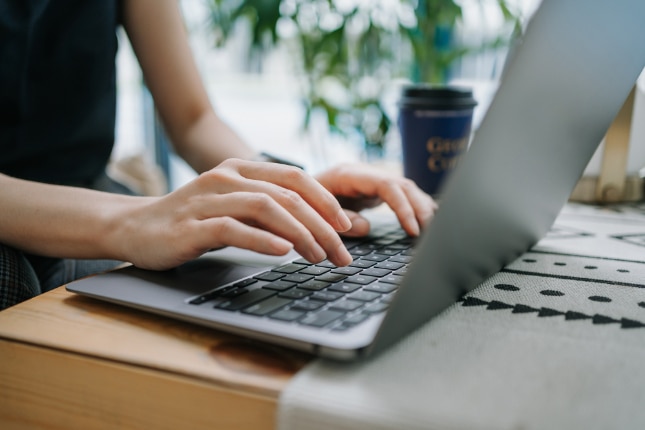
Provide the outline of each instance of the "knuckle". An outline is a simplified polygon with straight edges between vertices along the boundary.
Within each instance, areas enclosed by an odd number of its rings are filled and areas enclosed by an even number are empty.
[[[216,237],[220,237],[225,236],[230,233],[233,229],[236,222],[232,217],[224,216],[217,219],[213,224],[212,230],[212,234]]]
[[[320,244],[325,244],[325,247],[328,248],[335,249],[341,244],[341,240],[339,236],[336,232],[332,230],[327,229],[318,235],[317,240]]]
[[[243,162],[244,161],[236,158],[228,158],[219,164],[219,166],[223,167],[232,168],[236,168],[240,166]]]
[[[400,178],[399,180],[401,184],[401,187],[407,190],[412,190],[417,188],[417,187],[416,183],[412,180],[408,178]]]
[[[263,213],[268,210],[273,205],[273,201],[269,195],[262,193],[248,193],[248,207],[255,213]]]
[[[282,206],[286,208],[295,208],[301,205],[303,201],[302,197],[297,193],[291,190],[285,189],[284,188],[279,190],[278,195],[279,193],[279,201]]]
[[[225,181],[229,176],[227,172],[223,169],[218,168],[214,168],[199,175],[196,180],[201,184],[207,186],[213,183],[219,183]]]
[[[284,166],[284,176],[287,181],[299,182],[305,179],[306,175],[304,171],[298,167],[290,166]]]

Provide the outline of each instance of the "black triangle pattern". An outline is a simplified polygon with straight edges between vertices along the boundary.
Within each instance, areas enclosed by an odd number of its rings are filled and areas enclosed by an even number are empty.
[[[593,318],[590,316],[579,312],[571,311],[567,311],[565,315],[565,319],[568,320],[577,320],[588,319]]]
[[[514,305],[507,304],[499,301],[494,300],[489,303],[487,307],[488,310],[494,310],[513,309]]]
[[[513,313],[524,313],[539,312],[539,309],[535,308],[526,305],[520,304],[516,304],[512,312]]]
[[[565,312],[550,308],[542,307],[538,309],[524,304],[509,304],[496,300],[488,301],[470,296],[464,296],[459,301],[463,307],[467,307],[486,306],[486,310],[505,310],[512,309],[512,314],[523,314],[537,312],[537,317],[547,317],[564,316],[566,321],[590,320],[595,325],[620,324],[621,329],[645,328],[645,323],[635,320],[625,318],[617,319],[600,314],[590,315],[575,311],[567,311]]]

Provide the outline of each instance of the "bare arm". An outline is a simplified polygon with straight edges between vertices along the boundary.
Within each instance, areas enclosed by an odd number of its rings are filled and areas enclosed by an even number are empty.
[[[199,173],[206,171],[228,158],[252,159],[254,151],[226,124],[215,113],[209,100],[192,55],[177,0],[126,0],[124,4],[124,25],[143,71],[146,82],[153,96],[167,131],[178,153]]]
[[[273,255],[281,255],[293,248],[310,261],[318,261],[327,258],[339,265],[349,264],[352,260],[336,232],[348,230],[352,226],[335,198],[314,179],[298,168],[267,163],[231,159],[203,174],[187,185],[163,197],[139,197],[118,195],[70,187],[41,184],[0,175],[0,242],[35,254],[68,258],[108,258],[131,262],[140,267],[155,269],[167,269],[199,256],[208,250],[231,245]]]
[[[111,242],[117,221],[127,216],[127,209],[138,200],[131,197],[76,188],[44,184],[17,179],[0,174],[0,219],[0,241],[13,247],[40,255],[73,258],[123,258]]]
[[[429,217],[434,208],[429,197],[420,195],[409,182],[384,180],[379,172],[344,168],[332,170],[319,176],[319,182],[299,169],[292,167],[231,159],[232,157],[249,158],[254,152],[226,125],[213,112],[192,60],[175,0],[128,0],[125,5],[126,25],[161,114],[178,150],[197,171],[204,173],[187,185],[163,197],[138,197],[118,195],[76,188],[50,185],[16,179],[0,174],[0,242],[35,254],[65,258],[108,258],[131,262],[138,266],[153,269],[171,268],[196,257],[210,249],[231,245],[273,255],[283,254],[293,248],[310,261],[319,261],[326,257],[338,265],[350,264],[351,257],[336,234],[352,227],[335,196],[352,198],[361,205],[381,199],[391,205],[410,234],[418,233],[418,225]],[[356,214],[351,214],[356,224],[350,233],[365,234],[365,225]]]

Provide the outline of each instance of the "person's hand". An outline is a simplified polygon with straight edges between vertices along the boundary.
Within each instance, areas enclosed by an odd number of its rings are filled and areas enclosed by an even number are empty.
[[[348,265],[353,260],[337,233],[349,230],[352,224],[336,198],[316,180],[298,168],[270,163],[230,159],[202,175],[183,187],[163,197],[142,199],[145,203],[128,212],[127,219],[122,220],[121,237],[127,238],[125,254],[128,260],[140,267],[154,269],[171,268],[213,249],[229,246],[234,246],[271,255],[283,255],[293,248],[308,261],[319,262],[326,258],[338,266]]]
[[[324,172],[317,176],[318,181],[335,196],[341,202],[352,222],[352,228],[342,233],[347,236],[362,236],[369,233],[370,226],[368,221],[357,212],[361,210],[377,206],[383,202],[387,203],[394,212],[405,231],[412,236],[419,236],[421,228],[432,218],[437,208],[436,202],[419,188],[413,181],[403,177],[387,173],[379,169],[365,165],[340,165]]]

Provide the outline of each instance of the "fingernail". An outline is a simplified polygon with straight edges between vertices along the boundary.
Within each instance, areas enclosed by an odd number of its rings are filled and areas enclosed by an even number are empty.
[[[337,223],[341,228],[342,229],[338,231],[346,231],[350,229],[351,229],[352,225],[351,221],[343,209],[342,209],[338,212],[337,217]]]
[[[410,232],[412,236],[419,236],[420,232],[420,228],[419,223],[415,220],[410,223]]]
[[[339,266],[345,266],[350,264],[353,260],[353,258],[346,248],[344,244],[340,244],[337,250],[336,254],[338,255],[340,262]]]
[[[310,259],[308,259],[312,262],[318,262],[322,261],[327,258],[327,255],[325,251],[317,244],[315,244],[313,248],[309,251]]]
[[[288,252],[293,248],[293,244],[282,238],[277,237],[271,239],[269,243],[272,249],[279,255],[284,254]]]

